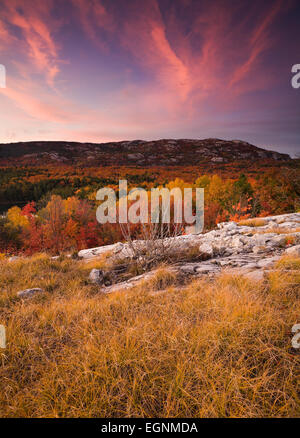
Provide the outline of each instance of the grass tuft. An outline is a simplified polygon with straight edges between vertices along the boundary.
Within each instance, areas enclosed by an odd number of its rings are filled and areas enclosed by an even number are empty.
[[[267,221],[266,221],[263,219],[258,218],[254,218],[252,219],[243,220],[239,222],[238,221],[238,225],[243,226],[255,227],[259,227],[267,225]]]

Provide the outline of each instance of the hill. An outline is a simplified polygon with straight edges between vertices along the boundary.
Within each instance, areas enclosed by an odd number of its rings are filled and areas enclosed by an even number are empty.
[[[263,149],[240,140],[203,139],[205,140],[180,139],[176,140],[163,139],[155,141],[146,141],[140,140],[104,143],[46,142],[28,142],[4,144],[0,144],[0,165],[43,165],[102,166],[132,166],[139,167],[170,166],[181,166],[211,164],[211,165],[241,161],[253,162],[266,160],[277,161],[290,161],[289,155]]]

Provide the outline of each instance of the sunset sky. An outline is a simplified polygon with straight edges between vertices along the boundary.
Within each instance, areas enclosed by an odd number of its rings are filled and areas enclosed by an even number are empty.
[[[255,145],[291,154],[300,153],[300,90],[291,87],[291,69],[294,64],[300,64],[300,2],[291,0],[244,1],[228,0],[0,0],[0,61],[7,69],[7,87],[0,90],[0,142],[39,140],[62,140],[92,142],[104,142],[112,140],[175,138],[204,138],[211,137],[245,140]]]

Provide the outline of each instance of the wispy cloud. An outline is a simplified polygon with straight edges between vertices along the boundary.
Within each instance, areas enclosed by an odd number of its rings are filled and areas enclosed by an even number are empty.
[[[79,14],[78,17],[81,23],[84,30],[92,42],[102,50],[107,50],[108,46],[103,38],[99,34],[98,30],[103,29],[110,32],[115,30],[115,21],[113,15],[109,13],[103,4],[102,0],[70,0],[72,5],[77,9]]]
[[[60,70],[59,63],[58,46],[52,34],[55,28],[55,24],[51,14],[53,3],[52,1],[34,2],[30,1],[22,2],[18,0],[2,0],[2,8],[0,20],[0,29],[7,29],[4,37],[6,44],[10,44],[20,50],[18,46],[23,47],[23,54],[27,55],[33,62],[37,69],[45,75],[48,85],[54,87],[54,80]],[[19,30],[18,39],[15,35],[13,42],[9,37],[7,27],[12,31],[14,27]]]
[[[232,0],[142,0],[25,0],[0,0],[0,62],[7,65],[7,89],[0,89],[0,110],[3,114],[8,106],[11,114],[15,111],[20,132],[31,120],[31,126],[42,124],[44,133],[55,132],[55,139],[60,135],[85,140],[102,141],[99,137],[116,139],[148,136],[152,133],[186,132],[189,128],[193,134],[217,126],[225,133],[224,124],[229,126],[234,112],[241,114],[257,107],[260,91],[267,93],[278,78],[267,61],[270,53],[276,56],[284,50],[278,38],[279,16],[289,10],[293,0],[269,0],[262,5],[258,0],[239,2]],[[260,103],[259,108],[266,111],[271,99]],[[15,121],[11,117],[10,125],[14,128]]]
[[[260,55],[276,42],[269,35],[270,27],[284,6],[282,0],[275,1],[270,8],[266,8],[265,13],[250,26],[245,19],[241,19],[242,23],[237,25],[232,20],[234,13],[239,12],[239,4],[234,5],[230,10],[227,2],[221,1],[217,3],[206,1],[201,2],[202,7],[196,7],[197,14],[190,17],[189,25],[185,31],[178,31],[182,26],[181,17],[171,13],[173,27],[163,18],[158,0],[147,0],[140,2],[133,0],[122,11],[122,18],[117,14],[118,3],[114,7],[109,2],[93,0],[71,0],[77,7],[83,29],[92,40],[102,49],[110,50],[106,42],[108,34],[127,50],[132,58],[148,75],[152,75],[153,87],[160,87],[160,92],[170,97],[169,91],[175,93],[171,104],[180,104],[184,101],[194,102],[198,99],[206,98],[208,93],[215,92],[226,84],[228,90],[238,84],[235,91],[241,93],[248,90],[239,83],[254,71]],[[195,8],[195,2],[186,2],[185,6]],[[231,68],[227,68],[230,61]],[[243,25],[247,28],[247,33]]]
[[[283,6],[283,0],[277,0],[274,4],[272,8],[267,10],[267,11],[261,20],[257,25],[253,31],[250,40],[249,40],[248,57],[234,72],[231,80],[229,86],[232,87],[237,83],[246,78],[248,73],[253,69],[261,54],[266,50],[271,47],[274,43],[268,32],[270,27],[273,22],[277,17],[282,10]]]

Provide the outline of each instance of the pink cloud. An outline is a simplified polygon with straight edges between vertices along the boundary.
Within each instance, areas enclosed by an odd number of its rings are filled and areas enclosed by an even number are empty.
[[[114,30],[114,17],[110,14],[108,12],[100,0],[71,0],[72,4],[78,9],[79,19],[81,23],[84,30],[90,39],[94,43],[102,50],[108,50],[108,47],[104,39],[100,37],[97,31],[100,28],[110,32]]]
[[[201,10],[191,19],[189,32],[184,34],[181,30],[180,16],[170,13],[168,22],[162,17],[157,0],[145,0],[143,3],[133,0],[128,4],[121,19],[113,8],[106,8],[103,1],[91,0],[71,0],[77,6],[83,29],[94,42],[102,49],[109,50],[103,36],[103,30],[129,52],[132,58],[148,76],[152,76],[152,89],[160,92],[162,105],[176,108],[184,103],[187,105],[186,112],[193,112],[194,106],[204,101],[210,93],[228,93],[230,88],[235,87],[235,94],[238,95],[249,90],[249,84],[240,84],[256,67],[259,56],[274,43],[268,36],[269,28],[282,8],[282,1],[278,0],[256,25],[251,34],[250,41],[244,31],[243,25],[247,24],[247,16],[233,30],[232,15],[233,11],[228,9],[225,2],[216,3],[205,1]],[[192,42],[197,39],[201,41],[196,50]],[[266,83],[259,77],[257,81],[258,86]],[[237,40],[244,49],[237,51]],[[244,52],[248,53],[245,61]],[[231,68],[227,67],[230,59]],[[190,5],[186,0],[186,8]],[[253,81],[250,86],[255,88]]]
[[[141,136],[143,132],[166,129],[171,126],[181,127],[210,123],[208,112],[219,114],[238,106],[241,110],[246,101],[239,101],[240,95],[252,90],[258,90],[269,86],[270,74],[267,67],[262,70],[259,62],[262,56],[274,43],[271,32],[271,27],[283,8],[283,0],[274,1],[271,8],[262,11],[255,0],[245,17],[240,2],[233,2],[234,7],[229,10],[226,1],[213,2],[208,0],[197,2],[187,0],[179,2],[181,7],[189,8],[188,24],[172,5],[167,15],[162,13],[157,0],[131,0],[125,3],[102,0],[64,0],[63,7],[70,13],[62,19],[68,21],[70,34],[80,24],[81,51],[90,50],[86,56],[94,56],[93,69],[99,61],[101,79],[93,77],[90,87],[96,87],[89,98],[78,90],[78,71],[74,82],[71,70],[65,67],[63,44],[67,37],[58,40],[63,21],[55,17],[54,6],[61,1],[2,0],[2,13],[0,17],[0,50],[9,49],[16,55],[10,62],[16,71],[9,74],[9,88],[0,91],[12,104],[24,113],[24,120],[33,119],[52,126],[58,124],[56,134],[84,140],[84,135],[93,140],[110,139]],[[72,67],[82,69],[82,64],[74,56]],[[108,65],[110,53],[113,58],[112,66]],[[232,18],[234,14],[242,18],[238,21]],[[88,95],[91,90],[86,84]]]
[[[1,52],[7,49],[8,44],[10,44],[11,43],[13,39],[10,35],[4,22],[1,21],[1,17],[0,19],[0,50]]]
[[[283,0],[277,0],[272,7],[258,24],[254,30],[251,37],[249,44],[250,49],[249,51],[249,55],[246,61],[236,69],[230,82],[229,86],[232,87],[239,82],[244,79],[247,75],[255,66],[258,60],[260,55],[266,50],[272,46],[273,42],[268,34],[269,27],[279,14],[282,9],[283,5]]]
[[[15,36],[13,47],[17,45],[23,47],[23,54],[27,54],[33,61],[37,69],[41,72],[45,74],[48,85],[53,86],[55,77],[60,71],[58,64],[58,47],[52,35],[52,30],[55,26],[51,17],[52,1],[38,2],[21,2],[18,0],[4,0],[3,11],[0,21],[0,29],[5,26],[4,21],[9,25],[15,26],[22,32],[22,37],[18,41]]]
[[[40,120],[44,120],[51,123],[61,123],[72,120],[74,116],[71,110],[72,104],[66,105],[66,101],[58,99],[57,95],[54,99],[53,95],[47,94],[37,87],[34,87],[26,81],[26,83],[20,83],[10,78],[10,83],[8,87],[4,89],[0,89],[0,94],[1,94],[11,100],[15,106],[22,110],[27,114],[32,117]]]

